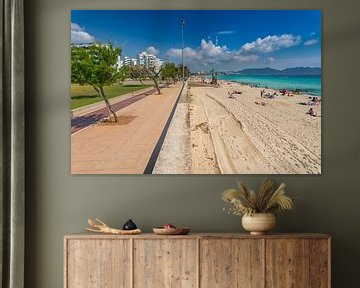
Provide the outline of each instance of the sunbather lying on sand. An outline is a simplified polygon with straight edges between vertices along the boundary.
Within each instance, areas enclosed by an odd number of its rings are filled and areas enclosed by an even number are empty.
[[[274,99],[276,95],[277,97],[278,95],[276,92],[272,93],[267,92],[266,94],[265,90],[262,90],[261,93],[261,98],[263,98]]]
[[[234,99],[235,99],[234,94],[242,94],[242,91],[238,90],[237,90],[232,89],[228,91],[229,98]]]
[[[260,102],[255,101],[255,104],[258,105],[266,106],[267,105],[264,101]]]
[[[319,102],[315,102],[309,101],[307,102],[301,102],[298,104],[302,105],[311,106],[317,106],[321,104]]]
[[[228,91],[228,96],[229,94],[228,98],[233,99],[235,99],[234,95],[234,91]]]

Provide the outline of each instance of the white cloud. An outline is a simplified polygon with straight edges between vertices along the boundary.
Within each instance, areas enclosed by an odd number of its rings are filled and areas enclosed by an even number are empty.
[[[225,45],[223,46],[215,45],[210,39],[207,43],[207,41],[203,39],[201,41],[200,48],[199,50],[204,58],[213,58],[218,57],[227,52],[228,50],[228,49]]]
[[[257,55],[243,55],[238,52],[239,53],[235,53],[232,58],[233,59],[239,62],[253,62],[259,59],[259,56]]]
[[[225,30],[223,31],[219,31],[215,33],[218,35],[228,35],[236,33],[236,31],[232,30]]]
[[[90,43],[95,42],[95,37],[90,34],[87,31],[86,32],[84,27],[82,27],[76,23],[71,23],[71,43],[75,44]]]
[[[256,55],[252,55],[250,54],[244,55],[238,50],[231,50],[225,45],[222,46],[214,44],[211,40],[206,41],[205,39],[201,39],[200,46],[195,49],[188,47],[184,48],[185,62],[191,65],[195,66],[199,66],[203,67],[223,63],[235,62],[235,63],[256,61],[259,57]],[[177,48],[172,48],[167,51],[167,56],[175,58],[180,59],[182,54],[182,50]]]
[[[84,29],[81,27],[76,23],[71,23],[71,30],[77,31],[81,31]]]
[[[187,60],[190,61],[196,60],[200,60],[204,62],[214,62],[215,60],[219,61],[229,52],[226,46],[215,45],[211,40],[207,41],[204,39],[202,39],[199,47],[195,49],[188,47],[184,47],[184,54]],[[167,56],[171,57],[180,58],[182,54],[182,50],[177,48],[168,49]]]
[[[181,57],[182,50],[177,48],[172,48],[167,51],[167,56],[172,57],[178,58]],[[186,49],[189,47],[185,48]],[[190,47],[189,49],[191,49]]]
[[[159,54],[159,50],[157,49],[153,46],[149,46],[146,50],[146,52],[151,53],[149,54],[157,55]]]
[[[185,47],[184,50],[184,55],[185,55],[187,59],[195,59],[200,60],[201,58],[201,54],[198,50],[190,48],[191,47]],[[182,54],[182,50],[177,48],[172,48],[168,50],[166,54],[167,56],[177,58],[181,58]]]
[[[184,48],[184,56],[185,54],[187,58],[195,59],[199,59],[199,61],[202,57],[200,52],[199,54],[198,51],[189,47],[185,47],[187,48]],[[181,49],[179,49],[180,51],[180,57],[181,55]]]
[[[185,47],[184,50],[184,55],[185,55],[187,59],[196,60],[203,60],[205,61],[218,58],[220,59],[223,56],[228,53],[228,47],[224,46],[215,45],[211,40],[207,41],[203,39],[202,38],[200,45],[201,46],[196,49],[194,49],[189,47]],[[180,58],[182,54],[182,50],[177,48],[168,49],[167,56],[171,57]]]
[[[245,44],[241,47],[241,51],[245,53],[269,53],[283,48],[287,48],[301,44],[301,36],[294,36],[291,34],[284,34],[279,36],[277,35],[268,36],[264,38],[259,38],[254,41]]]
[[[317,42],[318,44],[318,40],[316,39],[310,39],[304,42],[305,47],[306,46],[311,46],[316,44]]]
[[[167,51],[166,55],[170,57],[179,58],[182,56],[182,49],[174,48],[172,48]],[[184,54],[187,54],[187,56],[192,58],[191,54],[193,53],[197,53],[192,49],[193,48],[187,47],[185,48],[184,49]]]
[[[275,57],[263,57],[260,55],[264,54],[298,45],[302,43],[301,36],[295,36],[291,34],[284,34],[282,35],[270,35],[263,38],[259,38],[252,42],[247,43],[243,45],[238,49],[231,49],[224,45],[219,45],[211,40],[202,39],[199,46],[195,48],[188,47],[184,48],[185,63],[191,67],[204,69],[214,67],[218,67],[221,69],[227,69],[223,67],[237,67],[242,63],[250,63],[249,66],[253,65],[259,61],[263,63],[271,63],[275,62]],[[168,50],[166,55],[171,58],[181,59],[182,50],[177,48],[173,48]]]

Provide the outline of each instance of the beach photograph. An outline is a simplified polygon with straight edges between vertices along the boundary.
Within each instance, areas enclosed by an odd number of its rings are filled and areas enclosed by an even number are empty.
[[[321,66],[321,11],[315,10],[71,10],[71,90],[70,94],[71,174],[321,174],[322,71]]]

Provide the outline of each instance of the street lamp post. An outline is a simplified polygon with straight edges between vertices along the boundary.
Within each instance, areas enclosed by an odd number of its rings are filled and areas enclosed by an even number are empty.
[[[182,78],[183,82],[185,81],[185,77],[184,64],[184,30],[185,20],[182,19],[181,22],[181,29],[182,45]]]

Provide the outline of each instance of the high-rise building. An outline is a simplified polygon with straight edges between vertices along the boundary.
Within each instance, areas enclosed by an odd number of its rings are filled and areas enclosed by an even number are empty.
[[[155,72],[158,72],[163,63],[161,59],[157,58],[156,56],[145,51],[144,51],[138,54],[138,65],[141,67],[148,69],[153,69],[154,67]]]
[[[117,64],[118,69],[120,69],[122,66],[122,62],[120,54],[118,57]]]
[[[163,64],[163,61],[161,59],[157,58],[156,58],[154,62],[155,71],[158,72]]]
[[[96,45],[96,43],[79,43],[75,44],[77,43],[73,43],[72,42],[71,47],[84,48],[88,48],[92,46],[92,45]]]
[[[137,65],[137,61],[139,61],[135,58],[132,58],[125,56],[123,60],[121,62],[120,67],[125,66],[132,67]]]

